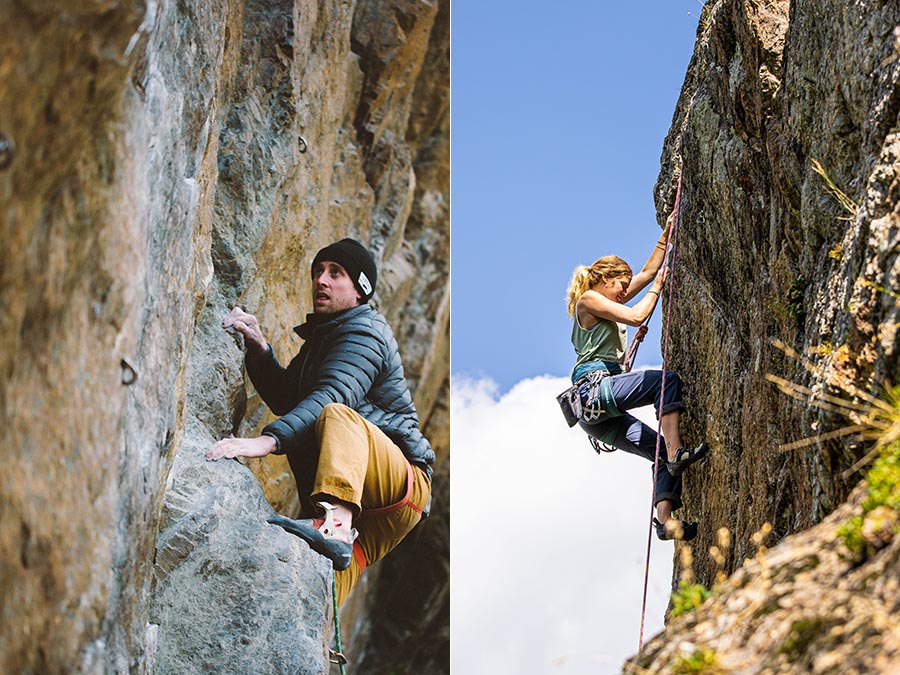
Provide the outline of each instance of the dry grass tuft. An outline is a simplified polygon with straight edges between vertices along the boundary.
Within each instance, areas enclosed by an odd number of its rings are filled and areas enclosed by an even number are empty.
[[[788,451],[808,446],[817,442],[846,437],[849,441],[875,441],[874,448],[844,473],[845,478],[873,460],[884,447],[900,439],[900,387],[886,387],[880,397],[875,396],[855,385],[848,377],[837,374],[831,381],[844,395],[834,395],[789,381],[768,373],[765,378],[772,382],[785,394],[799,401],[842,416],[851,423],[841,428],[780,446],[780,450]],[[814,363],[783,342],[776,340],[772,343],[790,358],[799,362],[811,373],[818,374],[818,369]]]
[[[813,166],[813,170],[823,179],[827,191],[833,196],[843,209],[851,215],[839,218],[845,220],[852,220],[855,216],[859,206],[851,199],[839,188],[829,176],[819,161],[813,158],[811,161]]]
[[[859,282],[861,285],[872,288],[881,293],[883,293],[897,300],[900,300],[900,294],[892,290],[880,285],[870,281],[866,279],[860,279]]]

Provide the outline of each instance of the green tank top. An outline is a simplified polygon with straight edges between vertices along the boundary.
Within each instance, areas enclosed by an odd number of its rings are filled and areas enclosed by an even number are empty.
[[[580,326],[576,315],[574,319],[571,339],[577,355],[577,360],[575,368],[586,362],[599,360],[615,362],[620,364],[624,362],[627,346],[627,329],[625,325],[609,320],[601,319],[598,324],[588,331]]]

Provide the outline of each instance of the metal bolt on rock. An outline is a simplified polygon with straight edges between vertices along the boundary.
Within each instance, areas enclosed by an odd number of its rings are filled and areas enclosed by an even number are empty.
[[[16,147],[13,139],[0,131],[0,170],[5,170],[11,165],[15,157]]]
[[[120,363],[122,370],[122,377],[121,381],[123,385],[129,386],[135,383],[139,376],[136,366],[127,357],[123,357]]]

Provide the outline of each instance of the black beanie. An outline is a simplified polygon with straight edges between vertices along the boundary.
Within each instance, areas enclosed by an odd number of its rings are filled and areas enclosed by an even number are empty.
[[[340,264],[347,272],[355,286],[362,296],[362,303],[367,302],[373,296],[377,276],[377,272],[374,259],[370,252],[359,242],[350,238],[345,238],[322,249],[316,254],[311,266],[311,274],[319,261],[330,261]]]

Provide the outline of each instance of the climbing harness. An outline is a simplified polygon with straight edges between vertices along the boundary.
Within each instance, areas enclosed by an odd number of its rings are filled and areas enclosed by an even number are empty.
[[[332,583],[333,598],[336,650],[329,650],[329,662],[335,664],[339,665],[341,675],[345,675],[345,666],[348,662],[347,658],[342,652],[342,648],[337,597],[337,592],[336,573],[333,569],[333,585]]]
[[[573,385],[556,397],[569,428],[573,426],[581,419],[592,425],[601,419],[617,417],[623,414],[616,405],[608,370],[596,369],[589,372],[575,381]],[[612,452],[616,450],[611,444],[614,439],[614,430],[606,437],[599,439],[589,435],[589,441],[596,452]]]
[[[599,369],[589,372],[575,381],[573,385],[556,397],[569,427],[574,426],[580,419],[590,424],[595,423],[602,417],[615,417],[623,415],[616,405],[608,377],[609,372]]]
[[[680,221],[683,168],[679,173],[674,208],[675,215],[666,245],[666,252],[663,263],[663,267],[668,270],[667,285],[669,289],[667,303],[669,310],[665,317],[663,332],[662,359],[662,375],[659,398],[658,411],[662,410],[665,389],[666,371],[665,367],[668,348],[669,331],[674,285],[674,268],[676,256],[678,226]],[[655,454],[653,467],[653,483],[651,492],[650,523],[648,528],[647,545],[638,653],[642,652],[646,612],[651,546],[653,527],[653,513],[655,490],[658,475],[658,466],[660,453],[661,423],[662,416],[660,413],[658,423]]]
[[[603,371],[593,371],[583,378],[587,381],[579,386],[579,392],[585,403],[582,418],[586,423],[593,423],[599,420],[602,415],[613,416],[620,416],[621,414],[616,405],[609,381],[604,375]]]

